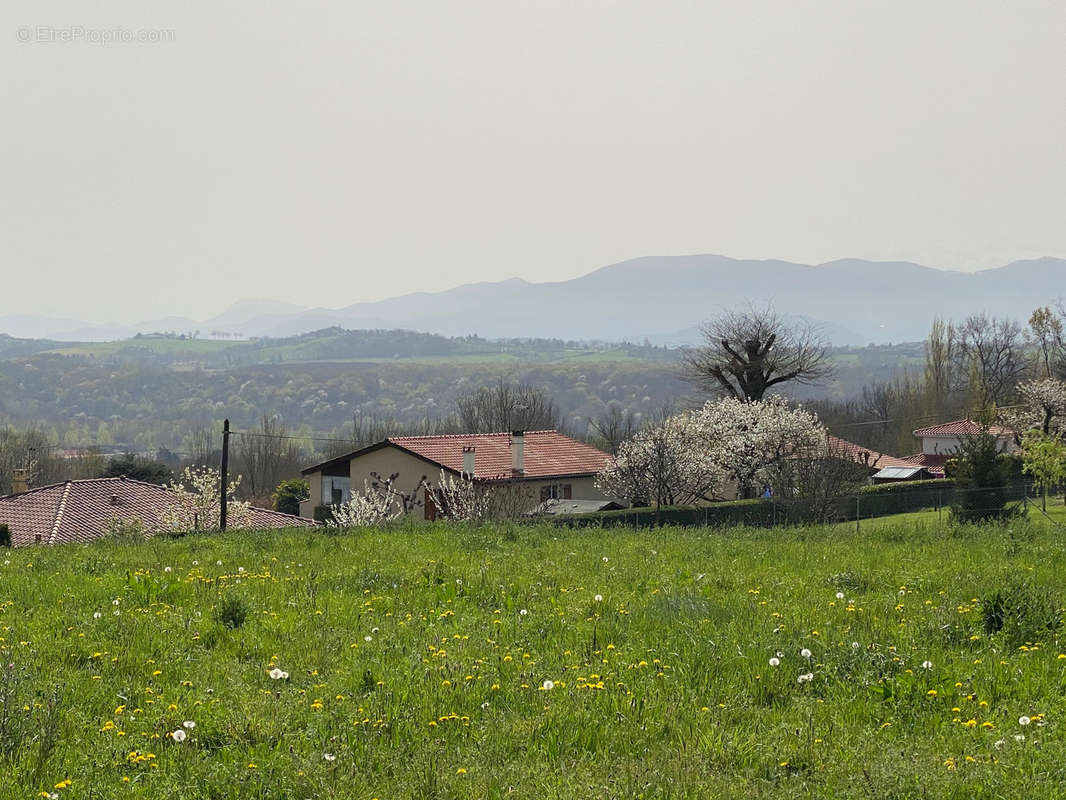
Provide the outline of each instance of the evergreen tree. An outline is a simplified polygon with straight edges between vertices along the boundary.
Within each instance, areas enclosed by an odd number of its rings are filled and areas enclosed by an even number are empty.
[[[1007,504],[1007,491],[1011,470],[1010,460],[1000,453],[997,439],[986,427],[980,434],[962,438],[955,466],[955,485],[952,512],[955,518],[963,522],[978,522],[997,519],[1006,519],[1018,512],[1018,508]]]

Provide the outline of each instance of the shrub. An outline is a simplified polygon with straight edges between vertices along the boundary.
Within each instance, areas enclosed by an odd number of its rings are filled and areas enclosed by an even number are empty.
[[[216,618],[224,626],[231,629],[237,629],[243,626],[249,614],[248,604],[241,597],[234,595],[226,595],[221,601],[217,609]]]
[[[314,507],[312,514],[312,518],[317,522],[324,524],[328,524],[333,521],[333,507],[329,505],[319,505]]]
[[[1004,586],[989,592],[981,599],[981,612],[984,629],[987,634],[1001,634],[1011,646],[1015,647],[1028,642],[1037,642],[1043,634],[1058,628],[1061,622],[1061,612],[1056,598],[1047,589],[1034,586],[1026,580],[1015,580],[1010,581]]]
[[[7,525],[0,524],[0,547],[12,547],[12,540],[9,528]]]
[[[299,507],[301,502],[310,498],[309,482],[305,479],[288,479],[279,483],[272,495],[272,503],[274,510],[291,515],[299,515]]]

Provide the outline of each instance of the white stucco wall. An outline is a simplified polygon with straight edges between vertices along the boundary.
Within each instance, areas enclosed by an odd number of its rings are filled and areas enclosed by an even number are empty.
[[[433,485],[440,480],[441,468],[394,447],[384,447],[352,460],[349,466],[352,493],[361,492],[374,473],[384,479],[396,473],[395,488],[405,493],[410,493],[424,477]],[[534,505],[538,502],[542,487],[554,484],[569,484],[571,488],[571,499],[604,500],[609,499],[596,488],[594,475],[522,481],[523,491],[529,491],[532,496]],[[301,515],[311,516],[315,506],[320,504],[322,477],[321,472],[308,475],[312,499],[301,504]],[[424,508],[420,505],[410,513],[413,518],[424,519]]]

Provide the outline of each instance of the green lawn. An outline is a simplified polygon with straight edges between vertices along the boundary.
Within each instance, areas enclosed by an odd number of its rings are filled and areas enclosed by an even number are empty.
[[[1062,536],[1054,526],[1019,522],[1007,528],[953,528],[924,514],[829,528],[747,529],[566,530],[549,527],[425,527],[339,534],[290,531],[4,551],[0,561],[0,798],[31,798],[42,792],[73,798],[740,797],[971,798],[1058,797],[1066,780],[1066,653],[1057,628],[1066,558]]]

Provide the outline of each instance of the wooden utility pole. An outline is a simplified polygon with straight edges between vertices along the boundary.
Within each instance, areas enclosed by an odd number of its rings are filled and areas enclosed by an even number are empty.
[[[229,419],[224,419],[223,432],[220,477],[220,517],[219,522],[220,530],[224,532],[227,527],[227,499],[228,471],[230,426]]]

